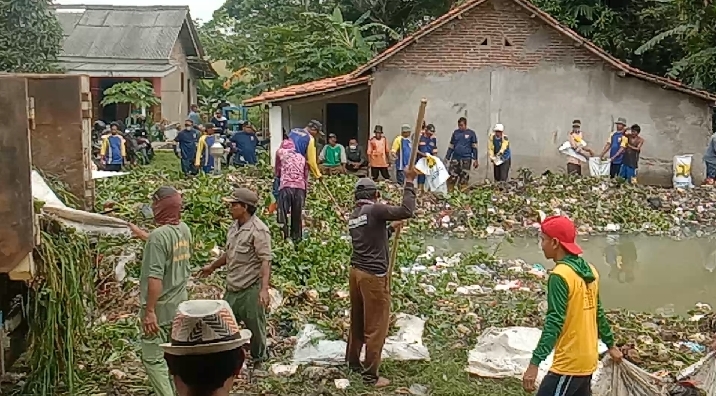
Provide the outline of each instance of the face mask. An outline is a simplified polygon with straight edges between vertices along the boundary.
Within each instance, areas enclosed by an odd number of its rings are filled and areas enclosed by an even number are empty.
[[[192,128],[192,126],[185,126],[186,131],[187,130],[191,130]]]
[[[352,145],[348,147],[351,147],[349,148],[353,150],[357,149],[357,146],[356,145]]]

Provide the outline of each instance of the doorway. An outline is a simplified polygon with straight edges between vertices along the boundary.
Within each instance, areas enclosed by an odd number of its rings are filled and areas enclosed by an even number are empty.
[[[326,127],[327,133],[334,133],[337,137],[337,142],[345,146],[348,145],[349,139],[358,137],[358,105],[355,103],[330,103],[326,105]]]

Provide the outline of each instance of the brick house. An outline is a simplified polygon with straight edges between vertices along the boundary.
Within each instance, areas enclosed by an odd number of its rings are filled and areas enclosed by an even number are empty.
[[[281,129],[302,126],[312,118],[322,120],[328,132],[336,133],[343,142],[355,135],[364,144],[375,124],[383,125],[389,139],[396,136],[402,123],[414,124],[420,99],[428,98],[426,121],[436,126],[440,155],[444,155],[458,118],[466,115],[470,127],[478,133],[481,166],[473,176],[488,178],[486,143],[487,134],[496,122],[504,123],[513,153],[513,172],[524,166],[537,173],[564,169],[566,160],[556,149],[567,138],[572,119],[581,119],[586,140],[597,152],[602,149],[617,117],[626,117],[629,123],[640,123],[645,143],[640,169],[640,180],[655,184],[670,183],[672,157],[677,154],[694,154],[695,175],[702,173],[701,156],[711,132],[712,106],[716,105],[716,96],[683,85],[676,81],[648,74],[621,62],[565,26],[526,0],[469,0],[402,40],[350,74],[267,92],[245,101],[246,105],[268,104],[273,147],[278,147]]]
[[[216,77],[216,73],[206,60],[188,6],[165,6],[55,5],[55,11],[64,33],[63,46],[60,58],[61,65],[68,74],[90,75],[94,118],[109,121],[126,118],[128,114],[128,105],[100,105],[105,90],[117,82],[144,80],[150,81],[162,103],[151,110],[156,121],[165,118],[172,122],[181,122],[188,113],[190,104],[197,102],[197,83],[199,79]]]

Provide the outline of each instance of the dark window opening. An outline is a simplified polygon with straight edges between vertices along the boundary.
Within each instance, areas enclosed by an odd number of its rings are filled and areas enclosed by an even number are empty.
[[[489,44],[489,40],[490,39],[486,38],[479,44],[482,46],[488,46]]]
[[[343,145],[348,145],[349,139],[358,137],[358,105],[355,103],[331,103],[326,105],[326,127],[327,133],[332,133],[336,134],[337,142]]]
[[[511,47],[512,45],[512,43],[506,38],[504,38],[504,46]]]
[[[184,78],[184,72],[180,73],[180,78],[181,82],[180,85],[180,89],[182,93],[185,91]]]

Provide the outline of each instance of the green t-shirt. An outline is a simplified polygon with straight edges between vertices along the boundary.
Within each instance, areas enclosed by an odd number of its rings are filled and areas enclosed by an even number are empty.
[[[327,144],[325,147],[325,159],[324,164],[329,167],[333,167],[341,165],[341,159],[342,149],[343,149],[341,145],[332,146]]]
[[[158,323],[160,325],[165,325],[172,322],[179,304],[188,299],[187,282],[190,276],[190,261],[193,243],[191,232],[187,225],[182,222],[178,225],[164,225],[151,232],[144,248],[140,282],[141,318],[146,305],[148,286],[148,278],[161,279],[163,288],[155,309]]]

